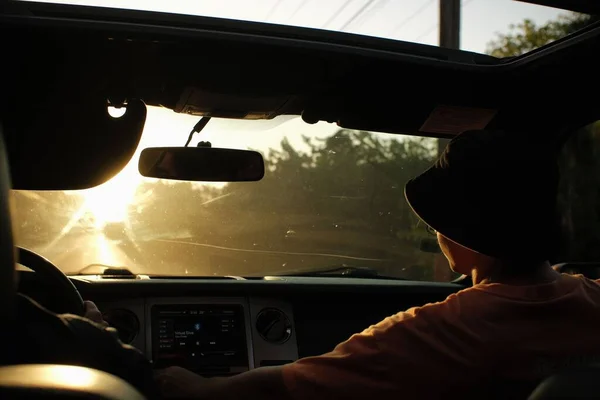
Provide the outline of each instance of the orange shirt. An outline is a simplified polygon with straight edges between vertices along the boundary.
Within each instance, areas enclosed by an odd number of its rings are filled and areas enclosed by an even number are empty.
[[[512,398],[526,398],[529,391],[543,378],[563,368],[600,360],[600,285],[581,276],[563,275],[554,282],[533,286],[512,286],[500,284],[479,284],[449,296],[445,301],[414,308],[391,316],[340,344],[332,352],[319,356],[302,359],[283,368],[283,378],[290,397],[296,399],[380,399],[385,397],[403,399],[422,399],[455,397],[466,398],[489,398],[504,388]]]

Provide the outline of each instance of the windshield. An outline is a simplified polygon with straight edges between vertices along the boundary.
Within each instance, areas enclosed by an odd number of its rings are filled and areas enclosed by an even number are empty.
[[[91,264],[125,267],[137,274],[209,276],[256,276],[297,273],[334,267],[367,268],[386,276],[424,280],[449,281],[453,276],[426,226],[415,217],[404,198],[403,189],[406,182],[432,164],[438,152],[438,139],[348,130],[326,123],[306,124],[300,118],[280,117],[270,121],[244,121],[213,119],[192,142],[209,140],[214,147],[253,149],[264,154],[267,170],[263,181],[250,183],[210,184],[154,180],[141,177],[137,171],[139,152],[149,146],[182,146],[198,118],[150,106],[139,150],[124,170],[106,184],[88,190],[69,192],[13,191],[16,210],[16,232],[18,244],[46,256],[67,274],[75,274]]]

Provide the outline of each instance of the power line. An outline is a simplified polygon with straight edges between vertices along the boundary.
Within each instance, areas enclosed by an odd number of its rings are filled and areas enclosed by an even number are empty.
[[[308,4],[311,0],[302,0],[300,3],[288,18],[287,20],[288,22],[295,17],[295,16],[302,8]]]
[[[407,18],[402,21],[393,29],[392,34],[392,35],[396,33],[397,32],[409,22],[420,14],[428,8],[433,4],[435,0],[430,0],[425,3],[417,10],[411,15]],[[442,1],[444,0],[439,0]]]
[[[343,31],[359,17],[363,12],[377,0],[369,0],[348,20],[339,30],[339,31]]]
[[[363,25],[365,21],[369,19],[369,15],[378,10],[384,7],[389,1],[390,0],[379,0],[379,2],[378,2],[369,9],[367,10],[365,14],[361,15],[363,16],[357,20],[358,24],[358,25],[355,29],[355,30],[359,28]]]
[[[322,29],[324,29],[336,19],[347,7],[353,0],[346,0],[339,9],[335,12],[333,14],[325,23],[326,24],[322,25]]]
[[[437,23],[433,25],[424,32],[418,36],[418,37],[413,40],[414,42],[418,42],[420,39],[428,35],[434,31],[435,29],[439,28],[439,23]]]
[[[265,18],[265,21],[268,22],[270,18],[275,12],[281,4],[284,1],[280,0],[276,0],[275,3],[270,9]]]

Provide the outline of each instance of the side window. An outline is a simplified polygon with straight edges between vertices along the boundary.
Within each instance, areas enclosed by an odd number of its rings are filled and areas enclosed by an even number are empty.
[[[564,145],[561,152],[559,162],[561,177],[558,196],[558,205],[561,233],[558,249],[554,262],[600,262],[600,120],[573,133]]]

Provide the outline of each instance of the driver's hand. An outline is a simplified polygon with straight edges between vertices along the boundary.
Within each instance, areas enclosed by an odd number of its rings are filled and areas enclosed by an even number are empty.
[[[177,366],[173,366],[165,369],[155,371],[154,378],[163,398],[202,398],[203,387],[206,383],[207,379],[188,370]]]
[[[95,304],[91,301],[84,301],[84,317],[104,327],[108,327],[109,325],[103,318],[102,314]]]

